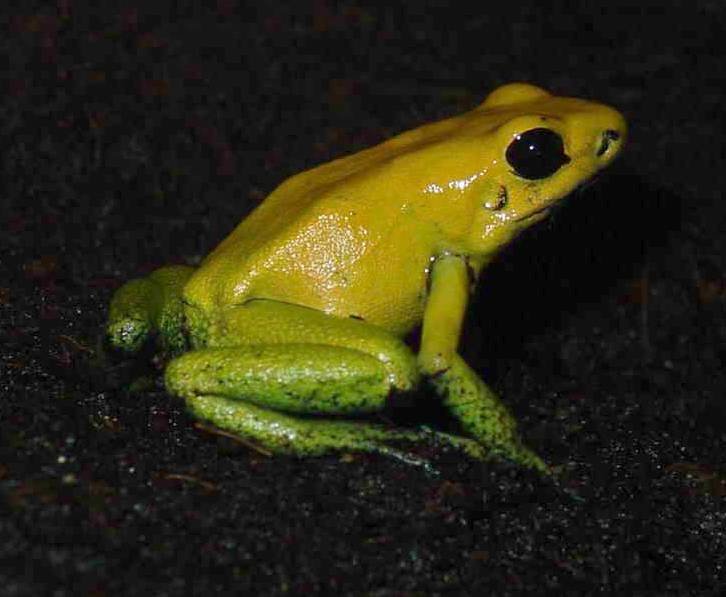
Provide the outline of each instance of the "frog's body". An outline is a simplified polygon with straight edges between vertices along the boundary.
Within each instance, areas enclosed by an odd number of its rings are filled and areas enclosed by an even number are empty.
[[[514,84],[499,88],[476,110],[401,134],[377,146],[304,172],[285,181],[206,258],[198,270],[169,267],[122,287],[112,303],[109,331],[114,344],[134,350],[149,331],[158,328],[166,345],[178,349],[182,345],[180,329],[186,327],[195,350],[172,361],[167,371],[167,387],[184,397],[195,414],[259,442],[276,452],[319,453],[342,448],[391,452],[390,441],[419,439],[416,432],[387,430],[367,424],[321,419],[296,419],[281,413],[332,414],[380,410],[391,392],[412,389],[422,377],[429,380],[474,440],[441,436],[478,457],[489,450],[539,468],[545,465],[518,442],[512,419],[490,391],[454,352],[471,282],[494,254],[521,230],[545,215],[547,208],[610,162],[621,146],[626,123],[613,109],[589,101],[555,97],[534,86]],[[423,334],[418,357],[401,340],[423,322]]]
[[[395,196],[395,190],[380,188],[381,194],[372,199],[364,194],[370,182],[365,174],[345,171],[333,170],[321,181],[317,169],[293,178],[278,189],[206,259],[203,266],[186,287],[185,296],[190,302],[215,312],[219,305],[240,305],[252,299],[268,299],[301,305],[340,317],[357,317],[400,334],[410,330],[421,318],[427,270],[435,236],[429,231],[415,230],[416,223],[406,212],[405,198]],[[406,241],[406,253],[391,254],[390,247],[398,235]],[[392,168],[389,163],[361,165],[380,171]]]

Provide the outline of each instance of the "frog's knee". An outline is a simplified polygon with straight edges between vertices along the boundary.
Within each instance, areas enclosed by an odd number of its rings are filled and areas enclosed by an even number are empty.
[[[392,390],[399,392],[405,392],[410,391],[418,385],[420,376],[416,358],[412,351],[400,342],[396,345],[391,346],[390,350],[381,352],[378,357],[383,364],[388,374],[388,381]]]

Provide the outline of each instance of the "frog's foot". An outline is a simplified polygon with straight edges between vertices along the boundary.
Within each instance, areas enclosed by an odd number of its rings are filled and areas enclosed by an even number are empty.
[[[111,301],[107,331],[108,337],[112,345],[128,352],[136,352],[152,334],[158,333],[161,346],[165,351],[173,353],[181,352],[186,344],[183,332],[183,314],[181,296],[184,285],[193,272],[193,268],[185,266],[169,266],[157,270],[147,277],[129,281],[116,291]]]
[[[419,444],[431,439],[454,447],[461,450],[473,458],[483,460],[488,458],[488,452],[481,444],[469,439],[431,431],[392,429],[370,423],[335,420],[317,417],[300,418],[257,406],[244,401],[213,396],[195,396],[185,399],[190,411],[198,418],[209,421],[220,428],[250,441],[276,454],[285,454],[303,456],[318,456],[338,452],[361,452],[378,453],[415,466],[420,466],[434,475],[436,471],[426,458],[404,450],[398,445],[415,443]]]
[[[453,360],[450,368],[429,379],[437,393],[443,397],[444,405],[459,421],[466,433],[488,448],[491,453],[536,470],[548,475],[552,472],[550,468],[542,459],[523,444],[516,430],[516,421],[493,391],[473,372],[457,354]]]

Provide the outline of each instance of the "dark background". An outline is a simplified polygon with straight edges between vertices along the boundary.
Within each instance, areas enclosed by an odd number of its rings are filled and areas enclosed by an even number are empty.
[[[726,179],[723,104],[726,9],[720,1],[483,3],[476,9],[454,2],[364,3],[352,2],[102,2],[4,2],[0,46],[2,169],[0,262],[0,595],[328,593],[387,595],[445,593],[723,595],[726,554],[724,352],[726,292],[722,198]],[[535,82],[558,94],[598,99],[622,109],[632,126],[628,150],[612,171],[507,250],[484,276],[470,313],[462,351],[515,411],[527,441],[559,471],[557,483],[504,463],[481,464],[433,445],[420,448],[440,472],[438,476],[382,457],[355,455],[314,459],[270,458],[197,426],[159,384],[162,364],[149,353],[135,360],[110,353],[101,336],[110,295],[122,282],[166,263],[198,263],[275,185],[294,172],[378,142],[397,132],[475,106],[494,86],[516,80]],[[435,410],[415,407],[390,415],[403,422],[449,425]]]

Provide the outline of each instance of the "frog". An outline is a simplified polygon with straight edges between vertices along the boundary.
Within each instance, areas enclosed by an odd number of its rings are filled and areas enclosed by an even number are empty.
[[[167,391],[183,400],[191,415],[268,453],[304,456],[362,452],[377,453],[412,462],[427,461],[415,453],[419,444],[434,441],[477,460],[502,460],[547,473],[551,467],[524,442],[508,407],[459,354],[459,342],[470,297],[486,265],[524,230],[543,220],[558,202],[589,181],[621,152],[628,129],[622,113],[600,102],[552,94],[539,86],[517,82],[498,86],[474,109],[396,135],[377,145],[299,173],[282,182],[196,267],[174,264],[123,284],[112,296],[106,332],[110,344],[133,354],[152,336],[170,358],[163,377]],[[383,424],[374,418],[398,396],[421,393],[422,388],[438,399],[460,429],[456,433]]]

